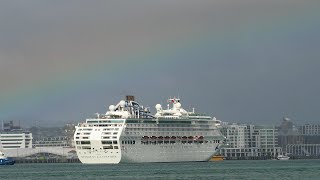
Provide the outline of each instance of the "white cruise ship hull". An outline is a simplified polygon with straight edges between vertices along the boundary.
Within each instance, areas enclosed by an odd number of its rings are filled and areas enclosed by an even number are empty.
[[[161,143],[154,143],[160,140],[149,140],[149,144],[144,144],[141,139],[142,135],[128,135],[125,131],[126,127],[125,123],[116,124],[112,123],[108,124],[108,128],[104,127],[81,127],[83,126],[76,127],[75,140],[77,142],[90,142],[90,145],[77,144],[76,147],[78,157],[81,162],[85,164],[116,164],[121,162],[128,163],[157,162],[176,162],[199,161],[207,161],[214,155],[218,148],[219,144],[211,139],[205,140],[200,143],[192,139],[188,141],[184,141],[183,139],[172,141],[174,143],[169,143],[165,144],[166,141],[162,140]],[[181,137],[185,134],[191,135],[191,132],[174,132]],[[215,135],[219,130],[212,130],[210,136]],[[106,138],[111,145],[104,144]],[[139,132],[139,134],[149,135],[147,133]],[[107,149],[109,146],[114,148]],[[157,133],[149,132],[151,134],[155,134]]]
[[[208,147],[200,148],[196,146],[179,146],[181,147],[173,146],[160,146],[158,147],[147,147],[149,148],[141,147],[142,148],[137,147],[133,150],[123,150],[123,152],[119,151],[118,153],[114,152],[108,152],[98,151],[92,152],[87,155],[78,155],[81,162],[85,164],[109,164],[128,163],[132,163],[155,162],[177,162],[200,161],[207,161],[214,155],[214,151],[215,147]],[[169,150],[163,150],[167,148]],[[184,149],[188,149],[187,151]]]
[[[122,153],[122,157],[120,162],[134,163],[151,162],[177,162],[200,161],[207,161],[212,157],[215,152],[215,147],[201,147],[192,145],[180,146],[182,145],[163,146],[159,146],[155,145],[155,147],[144,147],[138,148],[134,150],[129,149],[128,151],[124,150],[124,153]]]
[[[77,154],[80,161],[85,164],[115,164],[124,162],[127,163],[152,162],[174,162],[197,161],[208,161],[215,153],[219,149],[219,145],[223,143],[224,139],[221,133],[217,128],[215,121],[209,116],[185,111],[181,106],[180,99],[170,99],[167,101],[173,103],[173,108],[169,110],[169,104],[167,110],[162,110],[161,104],[156,105],[157,112],[154,116],[149,113],[148,109],[144,108],[137,103],[129,99],[126,101],[121,101],[115,106],[110,104],[109,111],[104,115],[97,115],[97,118],[87,119],[85,123],[80,123],[76,128],[74,138]]]

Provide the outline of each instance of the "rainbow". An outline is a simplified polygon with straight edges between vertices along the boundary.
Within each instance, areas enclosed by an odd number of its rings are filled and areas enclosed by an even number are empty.
[[[267,19],[262,19],[258,17],[256,19],[246,23],[232,22],[226,25],[231,28],[236,26],[236,29],[226,29],[222,27],[216,27],[213,25],[208,25],[208,27],[194,28],[194,30],[190,30],[181,39],[175,39],[171,37],[163,37],[164,41],[159,39],[160,43],[151,47],[147,47],[136,50],[125,51],[119,56],[106,56],[105,59],[93,59],[91,63],[87,63],[83,66],[80,65],[75,67],[69,65],[69,70],[54,77],[44,77],[41,82],[34,83],[32,86],[25,85],[18,88],[2,91],[0,97],[0,119],[7,120],[16,117],[20,117],[29,112],[37,111],[38,108],[45,106],[47,102],[56,99],[54,98],[64,99],[70,96],[82,95],[78,90],[83,88],[84,91],[98,85],[100,82],[112,84],[118,79],[126,78],[129,74],[127,72],[133,67],[138,71],[159,66],[162,64],[169,64],[176,66],[182,62],[193,60],[188,59],[174,59],[175,56],[181,54],[187,54],[193,51],[200,51],[204,49],[213,51],[215,55],[214,59],[219,59],[229,53],[229,46],[235,42],[251,47],[250,51],[255,51],[256,38],[261,36],[267,38],[286,36],[291,37],[298,33],[302,35],[309,33],[309,30],[320,29],[320,24],[315,24],[320,17],[318,11],[309,10],[316,7],[305,6],[303,12],[297,13],[292,11],[290,14],[281,13],[276,16],[272,15]],[[270,44],[273,40],[268,40]],[[304,14],[303,18],[300,14]]]

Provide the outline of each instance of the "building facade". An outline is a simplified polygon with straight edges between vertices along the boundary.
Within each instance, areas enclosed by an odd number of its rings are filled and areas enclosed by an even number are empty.
[[[59,136],[57,137],[44,138],[40,139],[34,140],[33,147],[37,148],[38,147],[69,147],[68,141],[67,137],[63,136]]]
[[[273,126],[264,126],[246,125],[242,125],[232,124],[230,125],[226,125],[222,126],[221,130],[223,134],[227,139],[228,145],[221,149],[220,154],[221,154],[228,158],[256,157],[261,157],[261,156],[270,158],[275,157],[282,152],[282,148],[278,147],[278,133],[277,129]]]
[[[315,135],[316,136],[320,136],[320,124],[306,124],[299,127],[299,128],[301,135],[311,136]]]
[[[290,144],[286,146],[287,154],[294,156],[320,156],[320,144]]]
[[[32,148],[32,133],[28,132],[0,132],[0,149],[9,149],[26,148]]]
[[[292,156],[303,157],[301,156],[306,156],[319,157],[320,155],[320,124],[303,124],[305,125],[298,126],[298,135],[302,138],[298,141],[289,143],[286,144],[286,153]]]

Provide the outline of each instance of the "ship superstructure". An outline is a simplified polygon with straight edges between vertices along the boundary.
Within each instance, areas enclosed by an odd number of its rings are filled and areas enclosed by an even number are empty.
[[[171,162],[194,161],[208,161],[219,148],[225,139],[221,134],[217,127],[215,119],[209,116],[187,111],[182,108],[179,98],[169,98],[167,109],[163,109],[159,103],[155,107],[157,111],[155,115],[151,114],[148,108],[145,108],[134,101],[134,96],[127,96],[127,99],[121,101],[116,105],[110,105],[109,110],[104,114],[96,114],[97,116],[77,125],[74,137],[77,154],[81,162],[87,164],[112,164],[122,162]]]

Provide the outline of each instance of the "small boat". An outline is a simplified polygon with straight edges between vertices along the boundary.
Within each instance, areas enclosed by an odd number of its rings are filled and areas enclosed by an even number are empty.
[[[291,158],[289,156],[283,155],[278,155],[277,158],[277,160],[289,160]]]
[[[11,158],[6,157],[3,152],[0,151],[0,165],[11,165],[15,164],[15,160]]]
[[[220,155],[216,155],[212,156],[212,157],[210,161],[222,161],[226,159],[224,156]]]

